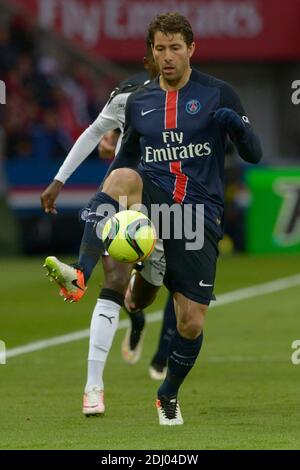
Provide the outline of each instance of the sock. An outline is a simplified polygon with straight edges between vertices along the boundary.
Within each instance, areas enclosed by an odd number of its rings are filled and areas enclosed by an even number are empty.
[[[169,349],[171,341],[176,329],[176,318],[174,306],[173,298],[170,294],[167,303],[164,310],[163,319],[158,348],[152,359],[151,364],[158,364],[164,367],[166,366],[169,353]]]
[[[85,388],[85,394],[94,387],[97,386],[104,390],[103,377],[103,373],[105,365],[119,321],[119,313],[124,299],[122,295],[110,289],[102,289],[98,300],[94,309],[91,322],[88,361],[88,371],[87,382]]]
[[[142,330],[144,326],[145,322],[145,316],[143,310],[139,310],[134,312],[130,312],[125,309],[130,318],[131,323],[133,328],[135,329]]]
[[[86,393],[91,390],[96,386],[100,388],[102,390],[104,390],[103,375],[104,366],[105,362],[103,361],[92,360],[88,360],[87,382],[85,388],[85,393]]]
[[[123,209],[120,206],[118,202],[105,193],[98,191],[89,204],[89,211],[85,219],[85,226],[79,252],[78,266],[83,270],[85,281],[86,283],[104,250],[104,246],[101,237],[103,228],[108,218]]]
[[[168,369],[166,378],[158,390],[158,397],[164,395],[162,396],[172,397],[177,396],[179,388],[183,381],[194,365],[195,363],[201,348],[203,339],[203,332],[195,339],[191,340],[181,336],[176,329],[176,330],[170,345],[170,352],[168,362]]]
[[[141,331],[144,329],[145,323],[145,315],[143,310],[139,310],[134,312],[129,311],[124,307],[126,311],[130,318],[131,324],[130,347],[131,350],[134,350],[139,340],[141,335]]]

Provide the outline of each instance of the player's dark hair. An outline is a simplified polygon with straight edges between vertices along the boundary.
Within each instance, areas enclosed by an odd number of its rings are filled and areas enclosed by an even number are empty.
[[[147,34],[146,41],[146,52],[147,56],[153,57],[152,56],[152,47],[151,47],[152,45],[151,40],[149,34]]]
[[[177,12],[167,13],[159,15],[150,23],[148,30],[148,35],[147,37],[152,45],[154,44],[154,36],[157,31],[159,31],[166,35],[180,33],[188,46],[190,46],[194,40],[192,28],[188,20],[184,16]]]

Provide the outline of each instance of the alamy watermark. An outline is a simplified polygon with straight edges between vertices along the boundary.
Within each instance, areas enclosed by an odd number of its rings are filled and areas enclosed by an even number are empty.
[[[299,105],[300,103],[300,80],[294,80],[291,86],[292,90],[294,90],[292,93],[291,99],[293,104],[295,105]]]
[[[300,340],[294,340],[291,346],[292,349],[295,349],[291,357],[291,362],[295,365],[300,365]]]
[[[2,364],[6,364],[6,346],[4,341],[0,340],[0,365]]]
[[[149,218],[154,226],[158,237],[164,240],[173,239],[181,239],[185,241],[185,250],[200,250],[204,244],[204,204],[174,204],[170,206],[165,203],[161,204],[151,204],[150,214],[147,207],[141,204],[136,204],[129,207],[129,209],[141,212]],[[113,205],[109,204],[100,204],[95,212],[92,212],[87,209],[83,210],[80,217],[87,222],[95,224],[97,236],[101,238],[104,225],[108,219],[114,216],[117,211]],[[126,195],[119,198],[119,212],[128,207]]]
[[[6,104],[6,86],[4,81],[0,80],[0,104]]]

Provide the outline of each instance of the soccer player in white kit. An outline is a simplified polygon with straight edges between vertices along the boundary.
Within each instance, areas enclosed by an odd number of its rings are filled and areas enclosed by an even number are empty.
[[[88,362],[88,373],[83,402],[83,412],[86,416],[103,414],[105,410],[104,397],[103,373],[105,365],[118,324],[119,313],[124,301],[124,295],[127,289],[125,305],[131,319],[136,326],[136,332],[133,327],[128,329],[122,347],[123,358],[130,363],[135,363],[139,358],[141,350],[141,331],[144,326],[142,317],[139,313],[141,309],[151,304],[154,299],[158,289],[162,285],[165,268],[165,263],[162,242],[158,242],[152,255],[144,264],[141,271],[133,273],[130,284],[129,282],[132,266],[118,262],[107,256],[102,256],[105,280],[94,310],[91,323]],[[113,91],[107,103],[97,118],[81,135],[77,140],[64,161],[53,181],[41,195],[42,206],[45,212],[55,214],[56,210],[55,202],[64,184],[79,166],[90,154],[98,144],[107,131],[119,128],[121,132],[116,149],[117,153],[122,137],[125,119],[124,115],[127,98],[135,89],[148,78],[145,72],[124,82]],[[48,257],[46,263],[49,274],[59,284],[61,296],[70,301],[78,301],[84,293],[85,289],[78,279],[75,287],[72,283],[77,277],[77,269],[62,263],[55,257]],[[147,55],[144,59],[144,66],[148,71],[150,78],[155,77],[157,73],[152,57],[151,46],[147,43]],[[81,212],[81,218],[84,219],[89,210],[88,207]],[[158,374],[156,378],[163,378],[163,374]]]

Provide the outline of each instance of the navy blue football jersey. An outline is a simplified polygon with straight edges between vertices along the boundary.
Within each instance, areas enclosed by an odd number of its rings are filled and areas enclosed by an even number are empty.
[[[224,162],[227,133],[213,117],[213,112],[219,108],[227,107],[237,112],[250,128],[250,124],[237,94],[229,84],[193,69],[189,80],[184,87],[176,91],[165,91],[160,87],[158,78],[141,87],[128,98],[125,115],[126,119],[124,136],[118,157],[119,161],[125,160],[133,164],[119,165],[137,167],[150,178],[152,182],[162,188],[173,197],[174,202],[182,204],[205,204],[205,220],[218,235],[222,235],[224,203]]]

